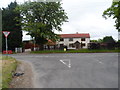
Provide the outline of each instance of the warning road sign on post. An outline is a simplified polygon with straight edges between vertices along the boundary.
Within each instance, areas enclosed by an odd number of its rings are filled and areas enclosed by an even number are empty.
[[[10,33],[9,31],[3,31],[3,34],[5,35],[6,39]]]
[[[5,34],[6,40],[6,54],[8,54],[8,49],[7,38],[10,33],[9,31],[3,31],[4,36]]]

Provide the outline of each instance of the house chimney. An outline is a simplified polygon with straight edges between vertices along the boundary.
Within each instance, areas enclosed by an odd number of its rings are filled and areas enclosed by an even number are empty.
[[[75,33],[78,34],[78,32]]]

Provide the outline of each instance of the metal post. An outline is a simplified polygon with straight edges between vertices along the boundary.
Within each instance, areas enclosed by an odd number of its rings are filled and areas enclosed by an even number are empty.
[[[7,40],[7,36],[6,38],[6,54],[8,54],[8,49]]]
[[[36,51],[35,48],[35,37],[34,40],[34,51]]]

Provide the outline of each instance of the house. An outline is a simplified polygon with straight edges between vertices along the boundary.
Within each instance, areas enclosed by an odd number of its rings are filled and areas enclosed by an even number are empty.
[[[47,40],[49,41],[45,44],[44,45],[44,50],[51,50],[58,49],[56,50],[62,49],[63,51],[64,48],[71,49],[80,49],[84,48],[87,49],[89,45],[90,41],[90,37],[89,33],[77,33],[75,34],[59,34],[60,38],[61,39],[57,41],[55,42],[54,42],[50,40]],[[39,45],[36,44],[34,45],[33,41],[24,41],[24,45],[25,49],[33,49],[35,46],[35,48],[39,48]]]
[[[44,46],[44,50],[52,50],[56,49],[56,42],[54,42],[50,40],[48,40],[48,41]]]
[[[83,49],[88,48],[88,44],[90,43],[90,37],[89,33],[77,33],[75,34],[60,34],[60,38],[61,37],[59,41],[56,42],[57,47],[63,47],[63,46],[68,48],[66,49],[80,49],[85,48]]]
[[[24,44],[23,49],[26,51],[33,51],[33,49],[38,50],[39,50],[39,45],[34,43],[34,41],[32,40],[24,40],[23,43]]]

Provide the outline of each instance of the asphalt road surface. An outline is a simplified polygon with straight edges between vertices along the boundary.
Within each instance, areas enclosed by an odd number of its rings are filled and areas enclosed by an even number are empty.
[[[34,69],[34,74],[36,78],[35,81],[35,87],[38,88],[118,88],[118,54],[116,53],[81,53],[75,54],[72,53],[68,54],[17,54],[9,55],[19,60],[27,61],[31,63]]]

